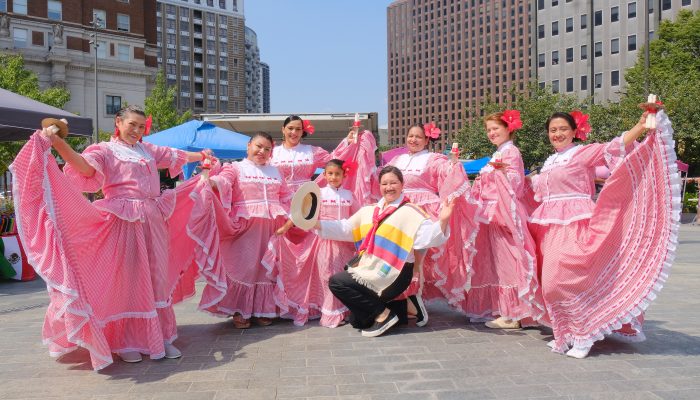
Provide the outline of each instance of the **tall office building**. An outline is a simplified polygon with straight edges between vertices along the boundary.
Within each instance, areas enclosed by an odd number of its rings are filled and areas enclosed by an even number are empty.
[[[246,107],[245,84],[245,47],[243,5],[243,0],[158,0],[156,21],[157,31],[158,59],[159,66],[165,70],[168,85],[177,86],[177,105],[180,110],[192,110],[196,113],[211,113],[244,112]]]
[[[114,113],[126,102],[133,104],[142,104],[152,85],[152,77],[157,69],[155,16],[156,0],[126,1],[98,0],[0,0],[0,48],[3,52],[23,54],[27,68],[37,73],[41,87],[61,86],[70,90],[71,98],[64,108],[68,111],[95,118],[97,100],[97,121],[100,129],[112,131]],[[91,42],[93,16],[97,16],[97,49]],[[95,89],[95,55],[98,68],[97,97]]]
[[[256,32],[247,26],[245,28],[245,75],[246,113],[263,113],[263,102],[262,81],[260,57],[260,53],[258,45]]]
[[[624,70],[634,65],[647,40],[647,32],[645,28],[645,0],[536,0],[532,2],[533,9],[532,30],[533,36],[532,57],[536,64],[536,79],[542,87],[549,84],[554,92],[576,94],[581,98],[592,96],[595,102],[619,100],[619,95],[624,85]],[[680,9],[700,10],[700,0],[648,0],[648,37],[652,39],[662,19],[673,19]]]
[[[262,113],[270,113],[270,68],[268,64],[264,62],[261,62],[262,88],[263,108]]]
[[[477,108],[481,101],[489,97],[497,101],[507,100],[508,89],[514,85],[517,90],[523,90],[530,77],[529,56],[530,39],[528,0],[396,0],[387,7],[389,134],[389,143],[393,146],[402,144],[409,126],[434,120],[444,133],[437,149],[442,151],[448,146],[452,136],[462,127],[466,108]]]

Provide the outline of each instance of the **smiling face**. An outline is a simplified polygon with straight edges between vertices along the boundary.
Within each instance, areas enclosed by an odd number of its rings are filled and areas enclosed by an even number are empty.
[[[414,126],[409,129],[406,139],[406,146],[410,154],[424,150],[428,143],[428,139],[423,130],[419,127]]]
[[[326,165],[324,172],[324,176],[329,185],[333,186],[335,188],[339,188],[342,184],[344,176],[344,172],[342,168],[334,164]]]
[[[247,150],[247,159],[251,161],[257,165],[265,165],[269,159],[271,155],[272,149],[272,143],[264,137],[260,136],[256,136],[248,143]]]
[[[511,140],[511,135],[505,125],[493,120],[488,120],[485,125],[486,125],[487,136],[491,143],[498,147],[499,146]]]
[[[139,114],[132,112],[126,112],[123,116],[115,118],[115,124],[119,131],[119,138],[126,143],[130,145],[136,144],[143,136],[145,129],[146,118]]]
[[[299,144],[302,138],[303,132],[303,125],[301,120],[293,120],[286,125],[282,128],[282,132],[284,139],[286,145],[293,147]]]
[[[390,203],[396,200],[401,196],[403,188],[403,184],[400,180],[398,176],[393,173],[389,172],[382,175],[380,182],[380,192],[384,199],[386,204]]]
[[[548,134],[550,142],[557,151],[562,150],[569,146],[574,139],[575,133],[568,121],[563,118],[553,118],[550,122],[548,128]]]

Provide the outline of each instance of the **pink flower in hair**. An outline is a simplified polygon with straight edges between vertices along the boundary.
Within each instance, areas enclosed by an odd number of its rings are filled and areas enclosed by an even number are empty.
[[[312,125],[310,120],[303,120],[303,131],[310,135],[313,135],[315,130],[314,126]]]
[[[576,110],[570,113],[571,116],[574,120],[577,126],[576,132],[575,133],[575,137],[583,141],[585,141],[589,132],[590,134],[591,128],[589,122],[588,124],[589,115],[585,114],[578,110]]]
[[[424,123],[423,128],[427,137],[431,139],[437,139],[441,133],[441,130],[437,127],[433,121],[429,122],[431,123],[425,124]]]
[[[512,133],[514,131],[519,129],[523,127],[522,121],[520,117],[520,112],[517,110],[507,110],[503,112],[501,119],[506,123],[508,131]]]

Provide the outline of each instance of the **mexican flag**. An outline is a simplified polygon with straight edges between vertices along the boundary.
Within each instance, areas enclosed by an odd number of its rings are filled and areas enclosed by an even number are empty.
[[[5,257],[0,257],[0,278],[11,279],[25,281],[35,279],[36,275],[34,271],[27,261],[26,256],[22,248],[17,235],[3,236],[0,242],[0,250]]]

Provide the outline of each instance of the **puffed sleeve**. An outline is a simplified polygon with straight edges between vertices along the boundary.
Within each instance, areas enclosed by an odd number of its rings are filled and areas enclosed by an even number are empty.
[[[627,153],[634,149],[634,144],[625,146],[623,139],[625,133],[606,143],[593,143],[582,147],[576,154],[576,159],[583,164],[591,167],[602,166],[606,166],[612,170],[623,160]]]
[[[239,170],[236,163],[226,163],[216,175],[210,176],[209,179],[215,182],[219,198],[224,208],[230,209],[232,205],[233,188],[238,184]]]
[[[150,143],[142,142],[144,146],[155,159],[156,163],[158,169],[168,169],[170,176],[177,176],[182,172],[182,168],[187,162],[187,153],[181,150],[165,146],[158,146]]]
[[[428,164],[429,172],[432,179],[438,189],[438,194],[441,200],[451,201],[455,198],[463,196],[469,189],[469,181],[462,164],[458,162],[454,163],[449,160],[446,156],[439,154],[431,154]]]

